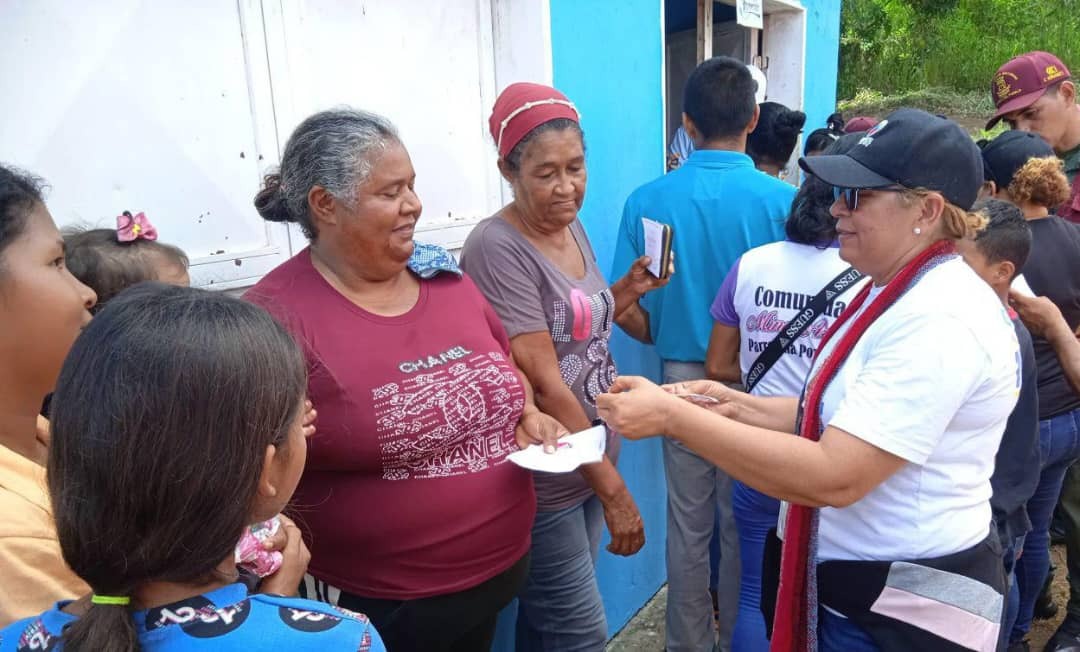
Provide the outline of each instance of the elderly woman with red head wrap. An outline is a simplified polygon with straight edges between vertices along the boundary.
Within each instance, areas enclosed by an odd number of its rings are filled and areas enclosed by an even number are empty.
[[[505,89],[496,102],[488,125],[499,152],[499,170],[513,189],[514,201],[476,227],[465,243],[461,264],[491,304],[508,332],[513,357],[534,387],[538,407],[574,431],[586,430],[596,418],[595,397],[608,389],[617,374],[607,345],[614,322],[647,340],[647,322],[636,302],[643,294],[666,283],[647,272],[649,258],[641,257],[620,281],[610,286],[596,264],[595,256],[578,216],[585,194],[587,174],[583,136],[576,107],[559,91],[539,84],[517,83]],[[603,650],[607,629],[594,567],[604,520],[612,536],[608,550],[617,555],[633,555],[644,545],[644,528],[639,512],[615,466],[619,448],[619,437],[608,429],[606,454],[602,461],[565,474],[534,473],[539,512],[533,525],[532,563],[526,587],[520,599],[517,650]]]

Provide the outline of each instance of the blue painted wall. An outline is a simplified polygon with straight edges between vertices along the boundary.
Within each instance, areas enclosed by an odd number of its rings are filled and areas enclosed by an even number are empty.
[[[551,14],[554,84],[578,105],[587,144],[589,180],[585,204],[580,215],[596,252],[601,270],[610,273],[616,235],[626,197],[638,186],[664,173],[664,160],[661,4],[658,0],[620,0],[615,10],[613,3],[575,0],[551,0]],[[605,604],[610,632],[615,634],[665,582],[666,495],[659,439],[645,442],[625,442],[619,466],[646,524],[646,545],[636,556],[622,559],[603,551],[598,564],[598,577]],[[659,375],[659,364],[653,353],[618,332],[611,346],[621,373]]]
[[[806,133],[824,126],[826,118],[835,111],[838,68],[841,0],[801,0],[806,9],[806,55],[804,85],[804,111],[807,115]]]
[[[594,0],[550,0],[554,84],[578,106],[586,139],[589,177],[586,201],[580,214],[602,269],[609,273],[624,201],[634,189],[664,172],[663,37],[661,15],[665,10],[664,0],[620,0],[616,4]],[[602,550],[598,565],[598,576],[606,607],[610,636],[618,632],[665,582],[666,494],[659,439],[643,442],[624,442],[619,467],[641,511],[646,529],[646,546],[632,558],[619,558]],[[807,130],[821,126],[835,107],[840,0],[801,0],[807,8],[807,54],[803,109],[808,113]],[[659,362],[651,348],[638,345],[617,329],[611,346],[621,373],[659,377]],[[494,649],[503,652],[513,651],[513,624],[516,613],[516,603],[501,615]],[[667,5],[668,21],[686,18]],[[691,8],[697,6],[693,0],[680,0]],[[696,12],[684,12],[696,21]]]

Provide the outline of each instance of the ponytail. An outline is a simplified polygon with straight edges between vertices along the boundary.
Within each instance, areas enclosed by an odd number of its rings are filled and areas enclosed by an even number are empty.
[[[140,648],[136,629],[129,606],[116,604],[95,604],[91,603],[88,610],[83,616],[63,629],[63,642],[65,651],[74,652],[138,652]]]
[[[758,124],[753,132],[748,135],[746,145],[746,152],[754,161],[756,165],[767,164],[782,167],[786,165],[794,150],[800,133],[805,123],[806,117],[804,113],[792,110],[781,104],[774,102],[765,102],[760,105]]]

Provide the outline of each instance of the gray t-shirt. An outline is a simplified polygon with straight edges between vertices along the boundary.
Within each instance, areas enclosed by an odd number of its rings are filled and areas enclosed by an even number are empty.
[[[596,420],[596,397],[608,389],[617,375],[608,346],[614,317],[614,299],[607,282],[597,266],[594,253],[580,222],[576,220],[569,226],[585,260],[585,276],[579,280],[567,276],[530,243],[515,227],[497,215],[479,223],[466,240],[461,256],[461,265],[490,303],[501,320],[510,338],[527,333],[548,332],[553,342],[563,380],[571,389],[590,420]],[[593,495],[579,471],[565,474],[534,473],[539,511],[554,511],[573,506]],[[620,438],[608,430],[607,454],[613,463],[617,460]]]

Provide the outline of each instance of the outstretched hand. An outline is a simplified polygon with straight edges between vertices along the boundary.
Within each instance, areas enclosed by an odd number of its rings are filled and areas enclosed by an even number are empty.
[[[682,399],[726,417],[735,419],[737,414],[737,404],[736,399],[740,393],[718,382],[710,380],[696,380],[664,385],[662,388],[669,393]]]
[[[608,392],[597,397],[598,414],[613,430],[630,439],[640,439],[666,433],[670,413],[679,407],[681,400],[645,378],[636,376],[620,376],[614,382]]]

